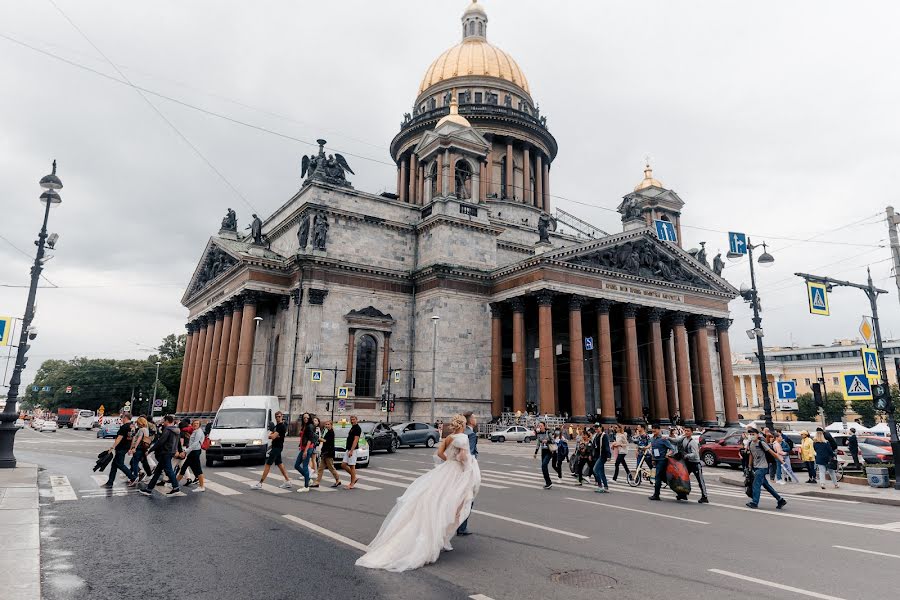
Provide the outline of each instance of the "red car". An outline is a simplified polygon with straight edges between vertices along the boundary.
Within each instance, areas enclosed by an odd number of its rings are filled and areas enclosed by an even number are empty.
[[[705,466],[712,467],[721,464],[726,464],[734,468],[741,468],[741,459],[740,452],[742,445],[741,432],[735,432],[716,442],[704,444],[700,449],[700,457]],[[791,454],[791,464],[795,469],[802,468],[803,464],[800,460],[798,455],[799,445],[799,434],[798,439],[794,441],[794,448]],[[795,432],[784,432],[789,436]]]

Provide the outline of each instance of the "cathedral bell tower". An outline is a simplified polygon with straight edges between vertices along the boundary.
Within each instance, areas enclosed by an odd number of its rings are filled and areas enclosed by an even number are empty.
[[[681,210],[685,203],[675,192],[664,187],[662,183],[653,177],[653,170],[647,160],[644,171],[644,178],[635,186],[634,191],[624,197],[617,210],[622,215],[623,231],[629,231],[646,227],[654,227],[654,220],[662,220],[672,222],[676,230],[678,247],[682,247],[682,239],[680,223]]]

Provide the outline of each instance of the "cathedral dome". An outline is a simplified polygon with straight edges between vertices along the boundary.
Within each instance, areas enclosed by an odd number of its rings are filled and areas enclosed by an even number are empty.
[[[474,0],[462,15],[463,38],[461,42],[442,53],[428,68],[422,80],[419,90],[420,94],[436,84],[459,77],[474,76],[498,78],[517,86],[530,95],[528,83],[522,70],[513,58],[506,52],[489,43],[486,38],[487,16],[483,8]]]
[[[653,177],[652,169],[649,162],[645,165],[644,174],[644,179],[635,186],[634,191],[638,191],[652,187],[663,189],[665,189],[661,182]]]

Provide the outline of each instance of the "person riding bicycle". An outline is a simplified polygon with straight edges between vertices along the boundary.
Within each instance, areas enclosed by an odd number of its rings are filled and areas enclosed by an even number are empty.
[[[652,468],[653,464],[651,455],[649,453],[650,445],[651,441],[649,436],[647,435],[646,430],[643,426],[639,425],[637,427],[637,432],[633,440],[637,446],[636,455],[636,468],[639,468],[642,456],[644,457],[645,465]]]

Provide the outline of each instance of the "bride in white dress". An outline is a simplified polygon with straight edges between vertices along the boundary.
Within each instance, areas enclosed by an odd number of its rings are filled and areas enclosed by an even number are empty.
[[[399,572],[418,568],[437,560],[442,549],[451,550],[450,540],[455,534],[457,528],[469,515],[473,501],[478,492],[481,480],[478,464],[470,454],[468,436],[464,433],[466,421],[462,415],[455,415],[451,421],[452,434],[443,440],[436,454],[437,466],[411,483],[387,516],[374,540],[369,545],[366,554],[356,561],[357,566]]]

